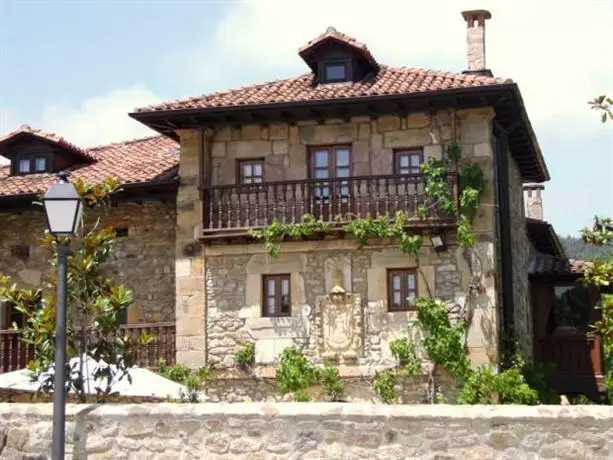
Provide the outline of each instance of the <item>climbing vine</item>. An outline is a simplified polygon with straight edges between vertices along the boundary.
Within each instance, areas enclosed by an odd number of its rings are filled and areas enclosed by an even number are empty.
[[[433,207],[448,215],[458,214],[457,236],[460,247],[467,248],[474,246],[475,238],[472,232],[472,224],[477,215],[485,184],[484,173],[477,162],[464,162],[460,167],[461,157],[461,150],[457,142],[448,146],[446,155],[441,159],[430,157],[421,167],[424,179],[426,200],[417,207],[417,217],[426,218]],[[393,238],[401,251],[407,254],[416,254],[422,246],[422,236],[408,232],[409,217],[404,211],[398,211],[392,220],[385,216],[361,218],[350,213],[336,216],[335,222],[348,222],[341,230],[355,240],[360,248],[368,244],[369,240],[375,238],[382,239]],[[305,214],[300,221],[285,224],[276,219],[267,227],[260,229],[250,229],[249,234],[253,239],[264,242],[266,253],[273,257],[277,257],[279,253],[279,243],[288,239],[301,239],[310,237],[316,234],[326,234],[331,232],[333,228],[331,223],[317,218],[310,214]],[[458,171],[459,187],[459,195],[457,200],[448,177]]]

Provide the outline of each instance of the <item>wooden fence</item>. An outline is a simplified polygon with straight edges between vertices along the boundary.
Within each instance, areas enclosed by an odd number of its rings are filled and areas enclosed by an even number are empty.
[[[151,323],[121,325],[121,329],[126,335],[137,338],[145,331],[154,338],[150,343],[138,346],[136,352],[136,364],[141,367],[156,367],[161,358],[171,365],[175,363],[175,322],[164,322],[162,323]],[[13,330],[0,330],[0,374],[25,368],[30,360],[34,358],[34,350],[20,339],[20,332]]]

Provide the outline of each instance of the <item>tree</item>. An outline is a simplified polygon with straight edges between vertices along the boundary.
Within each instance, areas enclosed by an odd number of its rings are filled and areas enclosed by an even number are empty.
[[[67,382],[65,391],[74,391],[80,401],[85,402],[88,391],[86,361],[89,357],[97,363],[91,374],[96,384],[95,390],[100,395],[109,395],[112,382],[126,378],[131,381],[128,371],[134,364],[134,350],[137,345],[151,341],[152,337],[144,335],[135,340],[122,333],[119,325],[133,303],[132,293],[124,285],[116,283],[107,271],[107,264],[112,257],[116,239],[115,229],[109,225],[103,226],[102,221],[110,203],[110,195],[119,189],[117,182],[111,178],[96,186],[77,179],[74,184],[84,203],[83,220],[75,236],[70,239],[71,252],[68,258],[67,299],[67,359],[78,357],[76,365],[67,364]],[[48,282],[45,288],[23,289],[12,283],[8,277],[0,275],[0,296],[4,296],[14,308],[24,315],[24,325],[20,328],[14,323],[13,328],[20,330],[22,341],[35,349],[35,358],[28,365],[33,380],[40,383],[39,391],[53,391],[53,375],[48,372],[53,365],[55,356],[54,336],[55,329],[57,244],[58,243],[47,231],[41,240],[41,245],[50,252],[50,268]]]
[[[613,257],[609,256],[594,261],[584,272],[584,283],[598,286],[601,291],[601,296],[598,307],[601,311],[601,319],[594,324],[594,329],[602,336],[605,365],[605,384],[610,400],[613,399],[613,269]],[[613,248],[613,218],[596,216],[592,228],[583,228],[582,237],[585,243],[603,247]],[[602,112],[601,122],[613,120],[613,99],[603,95],[590,102],[591,107]]]

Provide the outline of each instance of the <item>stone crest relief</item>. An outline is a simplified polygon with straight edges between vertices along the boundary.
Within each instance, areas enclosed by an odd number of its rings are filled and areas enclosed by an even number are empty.
[[[334,360],[342,362],[356,360],[358,356],[362,354],[363,344],[361,303],[359,295],[347,293],[344,288],[336,285],[327,296],[320,296],[317,300],[315,322],[318,349],[320,357],[325,360]]]

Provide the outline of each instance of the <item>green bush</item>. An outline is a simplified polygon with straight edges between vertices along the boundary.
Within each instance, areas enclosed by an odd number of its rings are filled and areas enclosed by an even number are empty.
[[[388,404],[392,404],[396,399],[397,395],[395,390],[396,380],[396,373],[392,370],[387,370],[376,375],[373,381],[373,386],[374,390],[384,403]]]
[[[293,400],[297,402],[310,402],[312,399],[310,395],[305,391],[305,390],[301,389],[300,390],[296,390],[293,394]]]
[[[414,341],[407,337],[399,338],[394,340],[389,343],[389,347],[392,355],[397,359],[402,367],[403,372],[407,375],[414,375],[420,372],[421,368],[421,361],[416,352],[416,345]]]
[[[241,346],[236,350],[235,355],[235,361],[237,365],[244,367],[252,366],[255,362],[255,345],[252,341]]]
[[[344,385],[340,378],[339,372],[337,368],[329,366],[325,366],[321,371],[321,378],[323,385],[325,395],[332,401],[340,401],[344,393]]]
[[[458,403],[463,404],[511,404],[534,405],[539,404],[538,392],[527,384],[519,367],[512,367],[497,374],[490,366],[481,366],[475,371],[469,374],[460,392],[458,399]]]
[[[292,346],[284,349],[281,354],[280,363],[276,371],[277,386],[282,393],[295,392],[299,390],[303,390],[310,387],[318,380],[319,374],[318,369],[311,364],[305,355]]]

